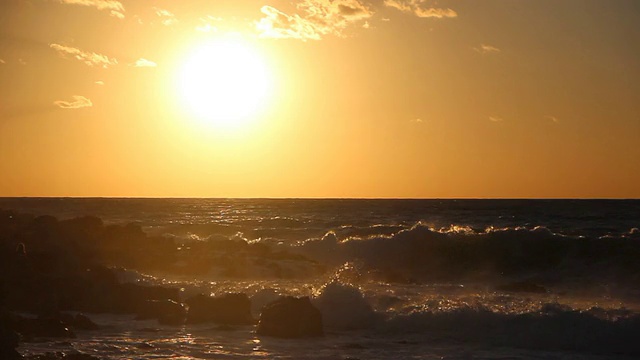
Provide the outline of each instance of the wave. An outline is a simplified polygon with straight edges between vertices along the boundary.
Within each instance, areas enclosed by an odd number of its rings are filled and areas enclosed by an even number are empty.
[[[370,304],[380,302],[385,294],[369,292],[367,297],[359,287],[334,279],[320,288],[311,301],[321,311],[325,328],[338,331],[368,329],[380,334],[399,335],[420,334],[423,341],[436,343],[449,342],[474,343],[491,346],[499,346],[551,351],[559,350],[607,354],[640,355],[640,344],[636,338],[640,330],[640,315],[624,308],[611,308],[593,307],[583,310],[555,302],[538,302],[526,301],[527,307],[516,310],[490,306],[489,303],[467,302],[461,297],[447,297],[437,304],[433,304],[423,298],[423,303],[407,303],[405,299],[396,298],[396,304],[387,309],[374,311]]]
[[[321,238],[310,239],[295,247],[295,250],[310,258],[336,266],[346,262],[358,262],[372,279],[395,282],[482,280],[519,279],[535,277],[540,281],[551,284],[569,279],[610,280],[637,288],[640,284],[640,236],[636,228],[622,235],[591,238],[580,236],[571,236],[555,233],[544,227],[489,228],[482,230],[456,226],[439,229],[435,229],[419,222],[410,228],[399,231],[391,235],[379,235],[339,239],[335,232],[329,232]]]
[[[338,281],[331,281],[320,288],[313,300],[313,304],[320,310],[323,315],[323,322],[326,327],[344,330],[349,330],[365,328],[369,328],[378,321],[378,316],[358,288],[352,285],[342,283]]]
[[[438,228],[419,222],[412,226],[378,224],[337,226],[335,231],[326,232],[312,224],[288,218],[273,218],[276,223],[285,226],[301,226],[296,228],[271,228],[273,221],[265,221],[267,227],[259,228],[225,224],[181,224],[168,226],[163,236],[151,236],[143,231],[141,225],[106,225],[100,218],[88,217],[61,220],[48,216],[36,217],[5,212],[6,224],[0,230],[8,257],[20,242],[31,252],[30,261],[46,263],[38,259],[38,252],[52,253],[58,258],[63,254],[81,263],[88,259],[112,266],[119,266],[149,272],[165,272],[188,276],[203,276],[208,278],[307,279],[325,274],[326,270],[349,262],[358,264],[363,279],[389,283],[436,282],[457,283],[475,281],[491,284],[505,282],[516,283],[504,288],[510,291],[545,291],[545,287],[574,282],[593,283],[634,290],[633,296],[640,296],[640,232],[636,226],[621,234],[595,237],[557,233],[545,227],[491,227],[453,226]]]
[[[427,333],[432,340],[442,340],[480,343],[492,346],[504,346],[543,350],[556,350],[575,351],[604,354],[640,355],[640,344],[636,339],[636,335],[640,330],[640,316],[628,314],[623,310],[605,310],[601,308],[594,308],[584,311],[575,310],[563,305],[547,303],[539,311],[520,314],[508,314],[495,312],[482,308],[461,308],[445,312],[420,312],[392,317],[382,324],[378,330],[403,333],[414,332]]]

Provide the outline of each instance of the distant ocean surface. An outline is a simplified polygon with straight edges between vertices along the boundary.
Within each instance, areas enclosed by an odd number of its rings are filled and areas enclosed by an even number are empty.
[[[625,359],[640,355],[637,339],[640,327],[640,200],[439,200],[297,199],[127,199],[105,198],[0,198],[0,209],[67,219],[93,215],[107,224],[137,223],[148,236],[174,239],[177,248],[188,253],[191,244],[237,241],[249,244],[264,244],[273,253],[295,254],[305,261],[290,257],[278,260],[247,257],[227,263],[208,263],[203,274],[192,278],[176,272],[146,274],[121,268],[121,281],[160,284],[182,288],[185,296],[196,293],[244,292],[251,297],[256,318],[262,305],[278,294],[311,296],[323,314],[327,335],[321,339],[283,340],[255,336],[252,326],[224,330],[211,326],[166,327],[149,321],[134,321],[122,316],[101,315],[95,320],[105,325],[104,330],[76,338],[69,343],[51,342],[21,345],[25,355],[68,348],[108,358],[175,359],[225,358],[320,359]],[[166,264],[175,270],[189,264]]]

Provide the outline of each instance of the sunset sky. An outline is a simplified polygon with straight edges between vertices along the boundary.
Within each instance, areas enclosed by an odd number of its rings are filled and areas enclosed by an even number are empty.
[[[640,0],[439,0],[259,0],[1,0],[0,5],[0,196],[236,197],[399,197],[640,198]]]

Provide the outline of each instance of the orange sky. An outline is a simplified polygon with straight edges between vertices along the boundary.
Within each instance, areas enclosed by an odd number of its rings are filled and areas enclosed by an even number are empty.
[[[106,0],[4,0],[0,4],[0,196],[241,197],[564,197],[640,198],[640,49],[640,3],[634,0],[535,0],[432,1],[424,0],[180,1]],[[198,119],[177,88],[181,70],[193,51],[214,40],[230,38],[240,41],[260,58],[270,78],[268,100],[243,123],[231,130]]]

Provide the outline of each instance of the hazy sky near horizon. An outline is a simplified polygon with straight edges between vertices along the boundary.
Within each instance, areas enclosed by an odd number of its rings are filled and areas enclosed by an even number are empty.
[[[0,3],[0,196],[265,197],[640,197],[640,2],[635,0],[439,0],[304,0],[300,1],[240,0],[5,0]],[[184,68],[210,58],[197,58],[198,50],[221,39],[248,49],[267,75],[265,100],[232,128],[203,120],[189,104],[224,97],[185,80]],[[259,75],[250,75],[239,99],[230,101],[231,112],[249,108]],[[212,63],[211,67],[253,74],[240,56],[228,63]],[[206,81],[209,69],[196,67]]]

